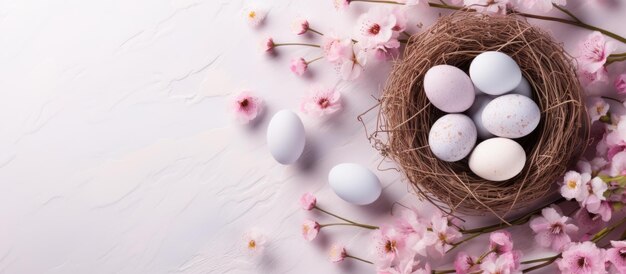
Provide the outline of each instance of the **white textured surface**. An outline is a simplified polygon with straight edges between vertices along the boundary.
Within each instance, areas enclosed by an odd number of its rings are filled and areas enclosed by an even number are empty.
[[[339,241],[357,256],[370,257],[363,249],[367,242],[367,232],[348,228],[331,228],[312,244],[300,238],[298,224],[306,216],[295,203],[302,192],[311,191],[317,194],[321,205],[364,222],[377,224],[388,218],[392,202],[414,203],[398,173],[376,171],[384,185],[383,198],[372,206],[354,207],[338,199],[325,184],[328,170],[338,162],[355,162],[375,169],[381,158],[365,139],[362,127],[355,117],[375,103],[370,95],[378,96],[388,66],[371,69],[356,83],[341,82],[328,65],[313,64],[314,77],[299,79],[288,73],[287,62],[293,56],[318,57],[318,53],[308,48],[281,49],[278,58],[269,58],[259,52],[257,43],[264,33],[272,33],[278,41],[297,40],[289,32],[289,22],[298,15],[307,16],[320,31],[336,30],[346,32],[357,13],[366,9],[367,5],[357,3],[344,15],[334,12],[330,0],[286,1],[265,2],[270,9],[267,25],[257,31],[249,30],[239,13],[245,2],[226,0],[43,1],[29,0],[0,0],[0,242],[0,273],[373,273],[372,267],[359,263],[331,264],[325,259],[329,242]],[[329,121],[304,120],[308,140],[302,162],[285,168],[271,160],[264,137],[269,115],[283,108],[297,110],[298,100],[313,81],[342,88],[346,109]],[[234,124],[226,113],[227,94],[245,88],[255,89],[267,101],[266,115],[254,126],[245,127]],[[626,35],[623,16],[626,9],[623,4],[611,9],[574,8],[584,19]],[[255,260],[243,255],[239,249],[241,234],[252,225],[264,231],[270,239],[266,256]],[[545,24],[569,50],[587,32],[556,24]],[[519,247],[528,254],[531,245],[527,228],[514,228]],[[414,13],[429,24],[440,11],[432,10]],[[366,122],[372,127],[375,118],[369,114]],[[584,1],[571,0],[574,7]],[[313,215],[324,222],[329,218]]]

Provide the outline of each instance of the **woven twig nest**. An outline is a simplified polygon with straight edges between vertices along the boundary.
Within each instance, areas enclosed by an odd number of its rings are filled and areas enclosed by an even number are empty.
[[[382,123],[377,131],[388,133],[384,154],[394,159],[404,172],[418,194],[438,204],[445,204],[450,211],[477,214],[493,213],[500,216],[514,209],[518,209],[548,194],[556,182],[585,149],[588,138],[588,119],[572,59],[548,34],[514,15],[502,16],[488,16],[470,12],[461,11],[440,18],[430,29],[410,38],[402,59],[396,62],[386,84],[381,102]],[[470,63],[475,56],[486,51],[500,51],[509,55],[519,64],[522,72],[533,88],[533,98],[541,110],[541,122],[533,134],[517,140],[525,149],[527,156],[526,165],[520,174],[509,180],[501,182],[486,181],[469,171],[467,159],[452,164],[435,158],[428,145],[428,134],[433,123],[444,114],[429,103],[423,89],[423,78],[428,69],[435,65],[446,64],[455,66],[467,71]]]

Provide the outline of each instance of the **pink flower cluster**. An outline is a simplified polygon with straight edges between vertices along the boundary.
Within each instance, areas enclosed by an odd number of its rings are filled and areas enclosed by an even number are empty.
[[[415,209],[402,209],[399,217],[394,226],[385,226],[378,230],[374,231],[372,235],[373,243],[372,250],[379,273],[414,273],[419,269],[429,272],[430,267],[426,264],[419,268],[419,261],[416,257],[436,256],[440,257],[461,237],[461,233],[455,227],[451,225],[451,221],[439,211],[429,217],[423,215]],[[414,272],[398,272],[407,267]]]
[[[607,116],[609,106],[602,98],[591,99],[592,103],[589,107],[589,111],[592,121],[602,120],[601,126],[605,130],[596,146],[595,157],[591,160],[581,159],[577,165],[577,169],[566,172],[560,187],[561,195],[569,200],[576,200],[582,209],[587,211],[591,214],[599,216],[605,223],[612,218],[614,208],[621,208],[626,202],[626,197],[624,193],[624,186],[626,182],[626,140],[626,116]]]
[[[598,248],[595,243],[586,240],[586,242],[570,244],[563,252],[560,259],[556,261],[558,267],[561,273],[607,273],[607,266],[611,273],[626,273],[626,257],[623,255],[626,254],[626,241],[611,241],[611,247],[607,249]]]
[[[578,72],[581,83],[585,86],[600,82],[608,82],[608,73],[604,65],[609,55],[616,50],[616,46],[614,43],[606,41],[604,36],[599,31],[594,31],[588,36],[586,40],[581,43],[579,47],[579,56],[577,57],[578,67]]]
[[[502,273],[520,273],[520,260],[523,254],[518,250],[514,250],[510,233],[506,231],[492,232],[489,238],[490,242],[488,251],[479,257],[471,256],[464,252],[458,254],[454,264],[456,273],[458,274],[479,273],[491,274]]]

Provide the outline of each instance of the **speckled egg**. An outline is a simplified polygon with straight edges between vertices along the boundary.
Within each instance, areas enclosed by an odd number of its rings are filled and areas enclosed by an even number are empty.
[[[522,77],[520,84],[518,86],[508,93],[509,94],[517,94],[525,96],[530,98],[534,97],[532,95],[532,89],[529,82],[528,81],[525,77]]]
[[[477,136],[476,126],[468,116],[461,114],[447,114],[438,119],[431,128],[429,134],[428,142],[431,150],[438,159],[448,162],[452,162],[460,160],[466,157],[472,150],[476,142]]]
[[[510,139],[504,138],[491,138],[480,143],[476,146],[469,158],[469,167],[472,172],[484,179],[492,181],[504,181],[512,178],[521,172],[526,162],[526,155],[524,149],[516,142]]]
[[[480,54],[473,59],[470,65],[469,74],[473,83],[481,92],[492,95],[502,95],[516,88],[520,83],[522,77],[520,68],[512,58],[501,52],[489,51]]]
[[[471,106],[474,100],[475,94],[474,88],[471,80],[466,73],[456,67],[448,65],[438,65],[429,69],[425,74],[423,84],[425,93],[430,102],[436,107],[441,110],[450,113],[456,113],[465,111]]]
[[[525,96],[517,94],[507,94],[494,99],[485,106],[481,117],[482,123],[487,130],[493,134],[500,137],[515,138],[519,138],[528,135],[538,126],[540,119],[540,110],[536,103],[531,99]]]
[[[484,126],[482,122],[482,115],[483,111],[487,104],[493,100],[492,96],[484,94],[476,95],[476,98],[472,106],[466,113],[473,121],[476,127],[477,131],[478,138],[483,140],[490,138],[495,136],[487,130]]]

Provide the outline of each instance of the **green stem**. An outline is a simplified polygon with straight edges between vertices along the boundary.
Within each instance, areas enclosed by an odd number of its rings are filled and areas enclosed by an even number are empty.
[[[544,208],[552,204],[557,204],[566,200],[565,198],[561,197],[555,201],[544,206],[536,209],[522,216],[512,220],[510,223],[514,225],[518,225],[523,224],[529,221],[532,216],[537,214],[541,212]],[[483,233],[481,234],[492,232],[510,226],[502,222],[497,224],[477,228],[466,230],[459,230],[464,234],[468,234]]]
[[[310,27],[309,26],[308,31],[310,31],[318,35],[323,36],[324,34]]]
[[[591,240],[592,242],[597,243],[614,230],[618,227],[626,222],[626,218],[622,218],[620,221],[610,226],[603,229],[594,235],[594,236]]]
[[[457,271],[452,269],[450,270],[442,270],[438,271],[434,270],[431,272],[434,274],[443,274],[454,273]]]
[[[581,22],[565,19],[559,18],[532,14],[517,12],[515,14],[529,18],[558,22],[571,25],[576,26],[590,30],[597,31],[623,43],[626,43],[626,38],[625,38],[607,30],[597,27]]]
[[[607,57],[607,60],[604,65],[605,67],[611,64],[612,63],[617,62],[624,61],[626,60],[626,56],[620,57],[611,57],[610,55],[608,59]]]
[[[560,253],[559,255],[551,257],[550,258],[550,259],[543,263],[523,270],[522,273],[527,273],[543,267],[547,266],[551,264],[555,261],[560,257]]]
[[[304,46],[315,47],[320,48],[320,45],[304,43],[276,43],[275,42],[274,47],[283,46]]]
[[[574,20],[574,21],[581,22],[583,22],[572,13],[568,10],[560,6],[553,3],[552,5],[557,9],[564,13]]]
[[[320,224],[320,228],[334,226],[353,226],[360,227],[372,230],[378,229],[378,227],[369,225],[354,223],[330,223],[328,224]]]
[[[578,20],[572,20],[561,18],[547,16],[518,12],[513,13],[527,18],[537,19],[541,20],[558,22],[575,26],[599,32],[623,43],[626,43],[626,38],[618,35],[610,31],[597,27],[587,24]],[[437,8],[456,10],[462,9],[463,7],[442,4],[429,2],[429,6]],[[563,8],[559,7],[559,9],[567,13],[571,13]]]
[[[376,3],[393,4],[400,5],[404,5],[403,3],[395,2],[396,1],[379,0],[352,0],[349,2],[361,2]]]
[[[463,243],[471,240],[483,234],[484,233],[476,233],[456,243],[451,244],[452,246],[446,253],[451,251],[462,244]]]
[[[321,208],[316,205],[314,208],[328,215],[332,216],[336,218],[344,221],[351,224],[362,227],[370,229],[379,229],[379,227],[377,226],[369,225],[355,222],[348,219],[344,218],[325,210]]]
[[[349,258],[357,260],[365,263],[372,264],[373,264],[373,262],[354,256],[350,255],[346,255],[346,258]]]
[[[531,264],[539,262],[543,262],[551,260],[553,257],[557,257],[558,259],[558,255],[555,255],[555,256],[543,258],[536,259],[519,262],[522,264]]]
[[[308,61],[305,61],[307,65],[319,60],[325,57],[323,56],[319,56],[321,57],[318,57]]]

